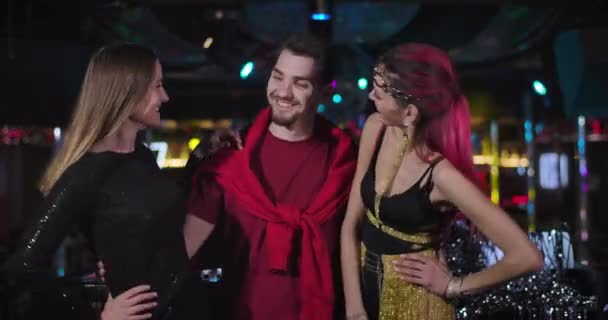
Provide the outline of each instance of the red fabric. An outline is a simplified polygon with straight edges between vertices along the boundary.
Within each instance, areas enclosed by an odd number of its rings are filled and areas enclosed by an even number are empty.
[[[195,264],[202,269],[222,267],[225,275],[221,285],[214,287],[212,296],[213,314],[217,319],[248,320],[265,320],[269,319],[298,320],[301,309],[300,279],[297,268],[299,255],[295,253],[290,260],[291,272],[285,273],[270,272],[268,249],[265,245],[266,222],[245,211],[237,202],[238,195],[228,193],[224,195],[221,188],[212,176],[202,176],[195,181],[195,189],[191,196],[190,213],[216,226],[214,233],[197,255]],[[252,169],[258,176],[268,195],[279,203],[304,209],[309,205],[322,187],[335,154],[333,147],[336,141],[329,136],[319,133],[304,141],[292,142],[278,139],[267,131],[259,148],[252,156]],[[339,265],[337,250],[339,243],[339,232],[345,208],[340,208],[335,215],[321,226],[323,237],[333,260],[334,277],[338,275]],[[333,288],[337,293],[341,293],[341,288]]]
[[[355,168],[355,159],[352,142],[342,131],[320,117],[316,120],[315,132],[325,132],[330,140],[335,141],[335,150],[325,180],[313,200],[306,206],[301,207],[275,202],[273,192],[281,192],[280,188],[269,189],[255,174],[256,164],[252,157],[252,153],[258,152],[260,145],[265,139],[270,119],[270,108],[261,112],[248,132],[242,151],[224,151],[217,154],[214,159],[203,164],[198,168],[196,178],[200,175],[205,176],[212,174],[225,193],[235,195],[236,205],[266,223],[265,242],[269,271],[289,272],[289,261],[294,249],[294,236],[296,231],[301,231],[299,269],[300,273],[299,284],[301,300],[300,319],[331,319],[333,314],[334,293],[330,259],[328,245],[323,236],[322,225],[336,215],[339,208],[343,208],[347,201]],[[298,188],[287,183],[284,188]]]
[[[194,188],[190,195],[188,202],[188,213],[193,215],[211,224],[217,224],[218,214],[223,211],[223,196],[220,187],[212,180],[195,175],[195,181],[193,181]]]

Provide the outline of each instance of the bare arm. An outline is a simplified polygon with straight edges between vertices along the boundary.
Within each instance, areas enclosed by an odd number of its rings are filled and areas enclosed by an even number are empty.
[[[357,166],[353,182],[347,207],[346,215],[341,230],[341,263],[344,289],[346,312],[347,316],[365,313],[361,292],[360,277],[360,245],[357,236],[357,232],[358,226],[365,213],[365,207],[361,198],[360,191],[361,180],[368,168],[373,153],[377,135],[381,127],[381,123],[378,114],[373,114],[368,119],[363,130],[359,150]]]
[[[472,274],[463,279],[461,287],[462,293],[472,293],[495,285],[525,273],[541,269],[543,265],[543,260],[539,251],[529,240],[526,235],[502,209],[490,202],[484,194],[447,161],[442,161],[435,169],[434,181],[438,197],[442,200],[446,200],[457,206],[463,213],[470,220],[493,242],[505,253],[504,258],[494,265],[482,271]]]

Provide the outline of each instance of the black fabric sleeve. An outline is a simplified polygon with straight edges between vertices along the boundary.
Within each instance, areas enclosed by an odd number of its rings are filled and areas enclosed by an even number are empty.
[[[15,253],[3,268],[6,275],[17,277],[26,274],[47,270],[51,259],[66,235],[70,226],[77,221],[79,215],[84,214],[93,201],[92,185],[90,182],[91,172],[87,170],[76,170],[79,168],[68,168],[45,198],[18,245]]]

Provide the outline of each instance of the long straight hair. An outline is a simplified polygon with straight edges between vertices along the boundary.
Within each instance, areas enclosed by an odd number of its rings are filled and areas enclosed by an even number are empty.
[[[104,138],[117,132],[133,112],[135,107],[144,99],[149,85],[153,79],[157,57],[152,50],[137,44],[120,43],[102,48],[93,56],[89,62],[72,117],[67,129],[63,143],[52,159],[39,184],[39,188],[44,195],[48,193],[66,169],[81,158],[96,143]]]

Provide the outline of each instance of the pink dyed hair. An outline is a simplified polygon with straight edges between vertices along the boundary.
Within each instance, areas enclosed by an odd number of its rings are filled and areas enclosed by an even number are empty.
[[[391,85],[405,94],[410,95],[414,99],[407,102],[416,105],[418,112],[414,141],[417,153],[422,159],[429,160],[429,154],[424,154],[422,146],[427,145],[431,150],[439,153],[447,159],[466,177],[478,186],[478,181],[473,171],[470,116],[468,100],[463,94],[451,60],[446,52],[430,45],[415,43],[407,43],[394,48],[381,57],[379,63],[385,67]]]

